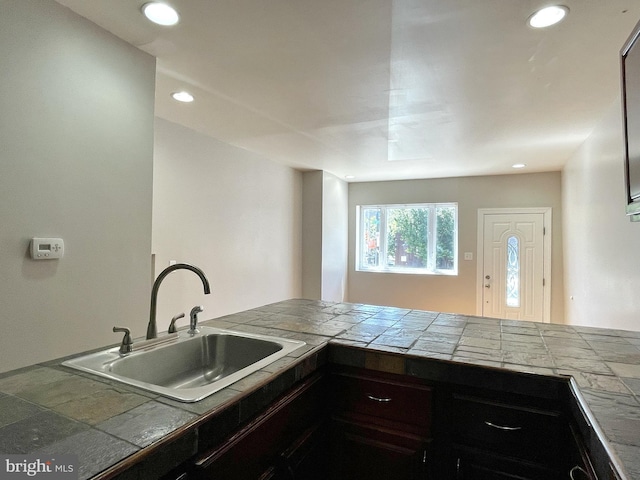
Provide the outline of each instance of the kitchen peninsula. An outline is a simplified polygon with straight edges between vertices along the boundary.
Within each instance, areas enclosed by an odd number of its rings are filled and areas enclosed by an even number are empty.
[[[307,345],[259,371],[197,403],[181,403],[108,380],[62,367],[60,359],[0,375],[0,453],[78,454],[80,478],[160,478],[212,448],[278,400],[284,394],[329,365],[408,378],[438,386],[447,384],[466,389],[490,389],[506,396],[527,396],[565,401],[574,416],[599,478],[640,479],[640,332],[512,321],[367,305],[292,299],[201,323],[220,328],[304,340]]]

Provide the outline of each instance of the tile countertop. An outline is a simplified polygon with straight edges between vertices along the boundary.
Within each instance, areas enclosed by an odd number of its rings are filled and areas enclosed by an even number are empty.
[[[376,306],[295,299],[285,301],[208,321],[203,325],[305,340],[307,346],[200,402],[188,404],[173,401],[148,392],[60,366],[60,359],[0,375],[0,454],[77,454],[79,478],[152,478],[165,473],[237,427],[330,358],[335,362],[427,378],[437,372],[449,375],[454,368],[480,368],[488,374],[522,376],[535,385],[545,381],[566,382],[569,374],[614,461],[628,480],[640,478],[640,332],[503,320]]]

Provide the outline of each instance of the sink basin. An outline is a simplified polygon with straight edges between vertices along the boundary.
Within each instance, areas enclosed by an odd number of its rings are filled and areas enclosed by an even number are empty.
[[[300,341],[201,326],[199,334],[191,335],[184,331],[164,343],[136,349],[130,353],[122,355],[117,347],[65,361],[63,365],[148,390],[173,399],[185,402],[196,402],[210,395],[285,356],[306,343]]]

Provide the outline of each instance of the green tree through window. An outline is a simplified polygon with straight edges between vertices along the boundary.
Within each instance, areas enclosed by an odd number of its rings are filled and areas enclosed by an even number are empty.
[[[428,259],[428,210],[421,208],[414,208],[406,209],[388,209],[388,241],[387,239],[389,262],[390,264],[414,267],[426,268]]]
[[[413,273],[457,273],[457,204],[413,204],[411,205],[375,205],[359,206],[358,243],[358,270],[391,271]]]
[[[454,207],[439,207],[437,210],[437,241],[436,268],[441,269],[451,269],[454,265],[455,237],[455,211]]]

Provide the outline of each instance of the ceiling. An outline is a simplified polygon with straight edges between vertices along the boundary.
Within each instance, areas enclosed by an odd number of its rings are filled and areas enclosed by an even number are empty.
[[[144,0],[56,0],[138,48],[157,57],[156,115],[296,169],[321,169],[343,178],[350,174],[362,181],[515,173],[510,165],[523,162],[528,166],[518,172],[559,171],[619,97],[619,50],[640,18],[639,0],[563,0],[571,12],[561,24],[538,31],[526,26],[528,16],[548,0],[165,0],[180,12],[181,22],[172,28],[152,24],[139,12]],[[182,104],[170,99],[170,93],[185,88],[197,98],[193,104]]]

